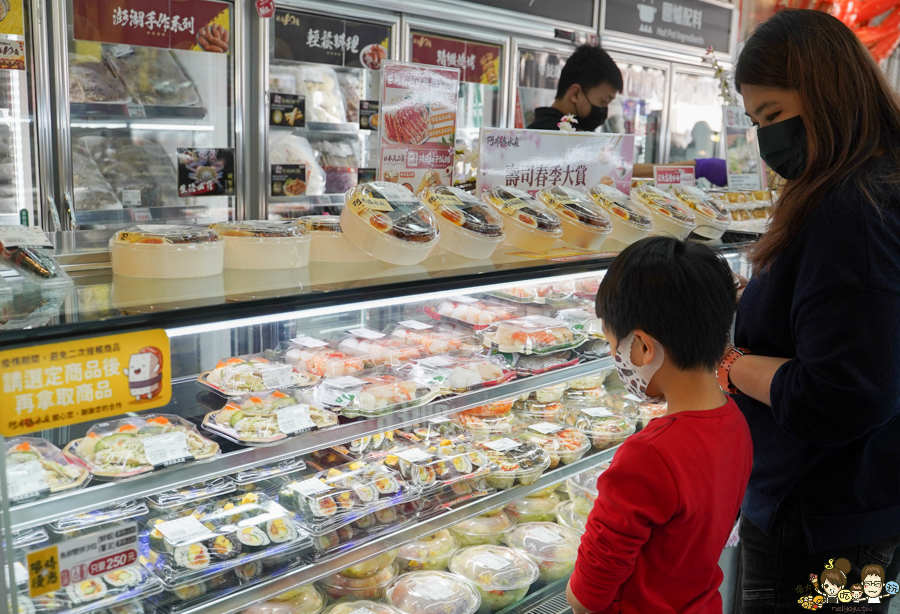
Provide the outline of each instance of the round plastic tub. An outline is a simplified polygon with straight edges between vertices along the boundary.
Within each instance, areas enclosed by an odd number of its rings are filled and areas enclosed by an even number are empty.
[[[720,239],[731,223],[732,216],[726,205],[705,192],[697,188],[688,186],[674,186],[670,193],[694,213],[697,223],[696,234],[711,240],[716,240]]]
[[[503,546],[482,545],[462,549],[452,559],[449,566],[452,573],[474,584],[480,592],[482,604],[492,613],[510,606],[524,598],[530,587],[539,577],[538,567],[528,556]]]
[[[560,503],[560,498],[552,492],[542,497],[526,497],[513,502],[504,507],[505,511],[519,523],[538,522],[553,522],[555,519],[555,509]]]
[[[629,245],[649,235],[653,228],[653,219],[649,210],[643,205],[635,201],[613,187],[602,184],[598,184],[587,190],[587,195],[598,205],[609,213],[612,226],[612,230],[604,244],[605,249],[609,251],[620,251]]]
[[[309,584],[283,593],[264,602],[256,604],[245,609],[243,614],[319,614],[326,606],[327,600],[322,591],[315,584]]]
[[[304,227],[289,221],[246,221],[244,222],[227,222],[211,224],[210,228],[224,238],[225,246],[224,267],[234,269],[288,269],[308,266],[311,239],[306,232]]]
[[[667,404],[665,403],[654,404],[650,403],[641,403],[639,406],[639,413],[641,421],[644,427],[653,419],[664,416],[667,412]]]
[[[436,571],[418,571],[403,575],[391,584],[386,590],[385,601],[406,614],[474,614],[479,608],[482,602],[479,593],[473,585],[451,573]]]
[[[488,206],[468,192],[457,188],[442,185],[425,188],[417,197],[435,213],[441,233],[439,247],[458,255],[477,260],[490,258],[494,251],[505,238],[503,223],[499,216]]]
[[[504,534],[515,526],[515,520],[502,510],[494,510],[485,514],[471,518],[453,526],[449,529],[457,538],[462,546],[471,546],[487,544],[500,545]]]
[[[397,565],[393,564],[369,576],[358,578],[351,578],[339,573],[334,574],[325,578],[321,581],[322,586],[329,597],[335,600],[341,599],[346,600],[359,600],[364,599],[379,600],[384,597],[386,588],[398,575]]]
[[[596,374],[587,375],[577,378],[568,381],[568,385],[569,389],[576,390],[584,390],[602,387],[607,376],[607,372],[594,373]]]
[[[541,404],[546,403],[552,403],[561,401],[568,386],[567,381],[557,384],[536,390],[520,397],[521,401],[533,401]]]
[[[401,614],[400,610],[390,605],[369,600],[360,600],[358,601],[352,601],[331,605],[325,614],[351,614],[361,609],[376,614]]]
[[[684,240],[697,226],[696,219],[693,213],[685,206],[654,186],[645,185],[631,190],[631,197],[645,205],[651,212],[653,216],[653,235],[670,235],[680,240]]]
[[[482,199],[502,215],[508,243],[520,249],[537,253],[545,253],[551,250],[558,239],[562,238],[563,234],[562,224],[558,215],[523,191],[504,187],[495,187],[482,194]]]
[[[362,578],[370,576],[391,566],[394,562],[398,554],[398,550],[394,549],[364,560],[356,564],[341,571],[340,573],[349,578]]]
[[[570,500],[572,501],[577,512],[585,516],[589,515],[599,494],[597,483],[599,476],[609,467],[609,463],[603,463],[603,464],[571,477],[566,480],[566,487]]]
[[[358,248],[373,257],[395,265],[414,265],[424,260],[438,244],[440,235],[434,214],[405,188],[389,182],[372,182],[358,185],[347,192],[340,218],[340,225],[347,238]]]
[[[316,262],[372,262],[373,258],[355,246],[346,237],[341,229],[339,216],[321,215],[302,217],[297,225],[303,225],[311,238],[309,260]]]
[[[609,214],[583,193],[568,187],[555,186],[540,190],[536,195],[538,200],[552,209],[560,218],[564,234],[562,240],[566,244],[583,249],[598,250],[612,231],[612,225]]]
[[[551,421],[555,420],[558,414],[563,408],[563,404],[557,401],[542,403],[531,400],[526,400],[517,402],[514,408],[514,415],[518,418],[526,422],[532,422]],[[562,390],[559,395],[562,396]]]
[[[559,525],[567,527],[581,534],[585,534],[588,515],[582,513],[576,509],[574,501],[571,500],[560,503],[555,510],[556,521]]]
[[[397,560],[401,573],[405,573],[413,571],[442,571],[446,569],[450,560],[459,548],[459,541],[446,529],[425,538],[409,542],[400,547]]]
[[[224,242],[215,231],[205,228],[186,226],[149,225],[132,227],[115,233],[109,240],[110,255],[113,274],[131,277],[167,279],[207,277],[222,273],[224,265]]]
[[[631,419],[615,413],[608,408],[578,404],[573,404],[566,407],[559,417],[561,421],[584,434],[589,438],[594,448],[601,450],[610,448],[619,445],[629,436],[635,432],[635,427]]]
[[[549,582],[565,577],[574,571],[581,534],[570,528],[551,522],[532,522],[520,525],[505,536],[506,543],[513,549],[530,557],[537,565],[541,580]]]

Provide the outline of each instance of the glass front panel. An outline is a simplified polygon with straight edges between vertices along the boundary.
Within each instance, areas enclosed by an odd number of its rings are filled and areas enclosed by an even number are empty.
[[[674,77],[674,85],[669,114],[669,136],[670,140],[669,161],[678,161],[700,158],[717,157],[722,129],[722,112],[718,81],[715,77],[680,73],[675,72]]]
[[[609,115],[602,132],[612,133],[635,134],[635,154],[634,163],[658,163],[661,159],[661,122],[665,99],[666,71],[658,68],[653,68],[630,62],[616,61],[623,75],[623,92],[609,105]]]
[[[535,109],[552,105],[556,96],[559,77],[569,55],[544,51],[520,49],[518,60],[518,81],[516,110],[514,118],[514,126],[520,128],[526,128],[535,120]]]
[[[201,0],[189,3],[162,2],[165,11],[127,11],[110,3],[74,0],[71,16],[68,55],[75,221],[77,228],[117,227],[139,222],[179,222],[205,224],[232,218],[235,204],[234,47],[234,7],[230,3]]]

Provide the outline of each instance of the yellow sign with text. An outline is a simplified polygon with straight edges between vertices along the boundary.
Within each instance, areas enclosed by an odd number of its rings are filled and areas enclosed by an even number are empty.
[[[59,571],[59,559],[57,546],[51,546],[46,548],[28,553],[27,558],[29,581],[29,595],[33,598],[61,589],[61,583]]]
[[[0,434],[8,437],[164,406],[171,401],[171,366],[169,340],[163,329],[142,331],[75,340],[0,351],[0,372],[3,378],[0,393]]]
[[[0,3],[0,34],[9,35],[16,37],[24,37],[24,0],[8,0]]]

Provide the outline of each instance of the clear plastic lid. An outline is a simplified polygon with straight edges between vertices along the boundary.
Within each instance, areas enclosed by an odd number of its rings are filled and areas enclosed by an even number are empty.
[[[649,421],[666,415],[667,411],[667,403],[661,403],[655,404],[653,403],[642,403],[639,407],[640,416],[645,426]]]
[[[296,457],[277,463],[267,464],[242,470],[229,476],[235,483],[242,486],[254,483],[263,480],[296,472],[306,468],[306,463],[302,458]],[[344,459],[340,462],[343,462],[350,459]]]
[[[309,584],[288,591],[279,595],[271,597],[267,601],[256,604],[243,610],[243,614],[319,614],[326,606],[327,600],[323,592],[314,584]]]
[[[0,231],[0,262],[17,271],[25,277],[41,283],[44,287],[57,288],[67,288],[73,284],[72,280],[54,259],[52,245],[48,237],[40,228],[24,226],[8,226]],[[11,292],[9,286],[4,284],[2,289]]]
[[[577,279],[572,281],[574,292],[577,297],[594,300],[598,291],[600,283],[602,282],[602,276],[594,278]]]
[[[725,205],[700,189],[690,186],[676,186],[669,192],[682,203],[691,209],[697,219],[698,224],[712,223],[719,227],[728,225],[732,219],[732,215]]]
[[[482,199],[504,215],[504,219],[524,228],[550,236],[562,237],[563,231],[558,215],[526,192],[517,189],[497,186],[486,191],[482,194]]]
[[[392,564],[368,576],[353,578],[337,573],[322,579],[321,583],[327,594],[333,599],[341,599],[348,598],[352,600],[362,599],[379,600],[385,596],[385,590],[398,575],[398,569],[396,564]]]
[[[581,431],[565,427],[563,423],[543,421],[513,428],[512,439],[541,446],[551,456],[551,467],[555,467],[557,463],[570,464],[580,459],[590,447],[590,441]]]
[[[539,304],[543,302],[538,285],[527,285],[523,286],[516,286],[489,291],[489,295],[501,299],[524,304],[532,303]]]
[[[482,545],[462,549],[452,559],[449,567],[451,572],[468,580],[486,591],[505,591],[530,586],[538,579],[538,568],[530,558],[510,548],[490,545]]]
[[[561,351],[548,354],[520,355],[516,365],[517,374],[521,376],[538,375],[553,370],[575,365],[580,362],[579,356],[573,351]]]
[[[552,522],[531,522],[519,525],[505,536],[506,543],[513,549],[526,554],[535,559],[546,561],[572,561],[576,559],[581,537],[576,531]]]
[[[426,188],[419,193],[419,199],[423,202],[437,215],[451,223],[477,234],[492,237],[503,237],[503,222],[497,214],[480,200],[468,192],[454,187],[440,185]]]
[[[291,220],[279,221],[253,220],[255,221],[229,222],[212,223],[209,227],[223,237],[236,237],[266,239],[271,238],[284,238],[301,237],[307,235],[306,226],[298,224]]]
[[[290,339],[282,355],[283,360],[305,372],[321,377],[340,377],[360,372],[373,366],[374,362],[370,357],[364,356],[352,355],[338,349],[336,343],[322,340],[311,336],[302,336]]]
[[[493,348],[505,353],[509,352],[527,354],[547,354],[573,348],[583,343],[586,337],[581,331],[573,331],[564,321],[543,316],[526,316],[521,318],[500,322],[497,326],[496,331],[486,331],[483,335],[485,346]]]
[[[213,370],[202,374],[197,378],[200,384],[225,395],[241,395],[275,390],[279,388],[290,388],[312,386],[320,380],[318,376],[300,371],[289,364],[271,360],[260,355],[253,354],[234,357],[219,361]]]
[[[78,464],[70,462],[58,448],[45,439],[33,437],[15,437],[6,441],[6,478],[10,502],[14,504],[47,496],[51,494],[84,487],[90,479],[90,474],[86,468]]]
[[[519,523],[526,523],[542,521],[551,522],[555,520],[555,509],[560,503],[560,499],[554,492],[550,492],[546,496],[538,497],[524,497],[505,506],[507,513]]]
[[[13,548],[18,549],[28,548],[28,547],[49,542],[49,535],[43,527],[33,527],[31,528],[13,532]]]
[[[229,402],[223,409],[211,412],[204,417],[203,427],[207,430],[221,435],[234,442],[247,445],[271,445],[303,433],[337,425],[338,419],[336,414],[326,409],[307,404],[291,395],[291,391],[282,392],[276,391]]]
[[[562,503],[556,508],[555,513],[558,524],[573,530],[580,534],[585,533],[588,516],[579,512],[575,505],[575,501],[570,500]]]
[[[220,477],[201,482],[184,487],[161,492],[146,497],[149,506],[155,510],[177,510],[185,506],[214,497],[234,492],[236,488],[234,481],[227,477]]]
[[[199,435],[195,426],[179,416],[166,414],[147,414],[140,416],[131,417],[94,424],[84,438],[71,441],[63,452],[68,458],[85,466],[94,476],[113,479],[130,477],[190,460],[211,460],[220,454],[220,448],[218,444]]]
[[[472,518],[463,521],[451,527],[452,532],[468,536],[495,535],[502,535],[508,531],[516,525],[515,519],[502,510],[494,510]]]
[[[54,533],[63,535],[75,531],[79,531],[118,521],[136,517],[149,513],[148,506],[142,502],[135,500],[129,500],[121,503],[84,513],[66,517],[52,522],[48,526]]]
[[[356,601],[346,602],[332,605],[325,614],[402,614],[399,610],[388,604],[366,600],[360,600]]]
[[[399,436],[414,444],[419,444],[427,447],[434,446],[449,446],[458,451],[467,451],[474,440],[473,436],[458,424],[445,417],[436,417],[423,422],[399,428],[396,432]]]
[[[50,614],[63,611],[67,614],[93,614],[110,611],[118,612],[118,608],[128,607],[129,602],[138,602],[163,591],[163,584],[150,573],[139,565],[132,565],[76,582],[72,582],[66,587],[31,599],[25,596],[28,592],[26,586],[18,598],[18,606],[20,614]],[[27,583],[27,572],[25,578]]]
[[[571,477],[566,480],[566,486],[570,499],[575,502],[575,506],[578,512],[585,515],[589,514],[599,493],[597,486],[597,481],[599,477],[605,470],[609,468],[609,463],[604,463]]]
[[[570,325],[572,330],[584,332],[588,337],[605,339],[602,327],[602,322],[593,311],[585,308],[573,308],[571,309],[564,309],[557,312],[556,318]]]
[[[554,421],[563,408],[563,404],[559,401],[541,402],[534,400],[528,399],[524,401],[517,401],[514,410],[515,415],[523,421],[527,423],[537,422]],[[538,396],[551,396],[554,398],[557,396],[556,391],[551,395],[546,393]],[[558,391],[558,396],[562,396],[565,389]]]
[[[469,416],[489,417],[492,416],[502,416],[509,413],[513,406],[515,399],[506,399],[489,402],[483,405],[468,409],[460,413]]]
[[[632,189],[631,194],[632,198],[639,201],[659,215],[669,218],[678,223],[685,226],[696,226],[696,221],[695,216],[691,211],[678,201],[672,198],[666,193],[654,186],[646,185]]]
[[[316,551],[315,558],[319,560],[330,557],[337,553],[355,547],[389,531],[393,531],[411,521],[416,517],[418,500],[393,506],[385,507],[361,516],[344,525],[333,530],[313,535],[313,545]]]
[[[538,200],[552,209],[562,218],[581,225],[597,233],[608,233],[612,230],[612,226],[609,215],[604,209],[593,202],[584,193],[568,187],[560,186],[548,187],[537,192],[536,196]]]
[[[373,228],[393,239],[409,242],[422,243],[436,241],[439,236],[436,220],[431,210],[423,204],[407,189],[395,183],[387,182],[370,182],[357,185],[347,192],[345,198],[345,206],[354,214]]]
[[[370,576],[390,567],[394,562],[398,554],[398,549],[392,549],[359,562],[343,570],[339,573],[346,578],[364,578]]]
[[[639,407],[642,403],[641,399],[620,388],[607,392],[604,404],[616,413],[631,418],[636,418],[639,413]]]
[[[645,205],[631,198],[613,187],[602,184],[598,184],[588,189],[587,193],[596,203],[607,211],[613,219],[625,222],[639,229],[652,230],[653,226],[651,214]]]
[[[551,403],[556,402],[561,400],[568,386],[567,381],[533,391],[520,397],[520,401],[533,401],[539,404]],[[515,407],[520,410],[524,409],[524,405],[520,404]]]
[[[414,361],[409,367],[410,378],[430,386],[437,386],[443,394],[460,394],[507,382],[516,376],[515,370],[508,368],[503,362],[486,357],[432,356],[425,359]]]
[[[316,390],[317,398],[321,398],[327,405],[332,404],[343,407],[342,414],[347,417],[375,417],[385,415],[397,410],[421,405],[434,399],[440,393],[439,388],[426,386],[418,382],[386,373],[371,375],[362,379],[356,378],[362,385],[349,381],[352,376],[347,376],[338,379],[346,381],[340,382],[336,379],[326,379],[323,385]]]
[[[395,433],[392,431],[385,431],[353,440],[347,444],[346,448],[349,456],[353,459],[361,459],[366,456],[383,456],[392,451],[397,451],[406,448],[406,444],[395,439]]]
[[[439,571],[417,571],[402,575],[386,589],[385,596],[386,601],[406,614],[475,614],[481,603],[480,595],[470,583],[453,574]]]
[[[408,542],[399,548],[398,561],[402,573],[424,570],[445,570],[450,559],[460,548],[459,542],[448,530],[444,529],[424,538]]]
[[[601,372],[572,379],[568,382],[570,390],[584,390],[595,389],[603,387],[608,372]]]
[[[442,328],[435,328],[426,323],[409,320],[401,322],[390,333],[390,337],[411,346],[422,346],[428,355],[442,354],[454,351],[458,351],[473,346],[474,341],[472,333]]]
[[[297,224],[302,224],[308,233],[341,233],[343,232],[340,226],[340,217],[335,215],[312,215],[300,218]]]
[[[484,452],[478,450],[460,451],[452,444],[438,445],[426,448],[419,446],[409,448],[387,455],[383,461],[384,465],[393,470],[399,472],[401,476],[420,489],[428,489],[454,483],[459,481],[488,475],[496,469]]]
[[[577,406],[568,406],[560,416],[560,420],[590,437],[594,448],[604,449],[618,445],[635,432],[635,427],[631,420],[621,415],[614,413],[605,407]]]
[[[475,436],[476,440],[482,440],[488,438],[501,437],[510,433],[513,425],[516,421],[514,415],[510,413],[490,416],[480,416],[463,413],[455,414],[454,419],[464,428]]]
[[[148,245],[181,245],[211,243],[219,242],[223,239],[215,230],[205,227],[181,225],[138,225],[116,232],[110,240],[110,246],[114,243],[125,244],[132,244],[136,243]]]
[[[338,346],[338,350],[352,356],[362,358],[370,366],[398,366],[413,360],[425,357],[428,353],[423,345],[413,342],[409,339],[398,336],[393,336],[366,328],[356,328],[346,332]]]
[[[473,299],[469,297],[454,297],[438,300],[425,306],[425,312],[434,319],[473,327],[476,330],[480,330],[498,322],[514,318],[518,315],[515,307],[511,307],[498,302]]]
[[[515,477],[539,475],[550,465],[549,455],[538,445],[520,442],[509,438],[501,438],[490,442],[477,442],[475,447],[484,451],[489,460],[496,465],[498,469],[491,475],[503,477]]]

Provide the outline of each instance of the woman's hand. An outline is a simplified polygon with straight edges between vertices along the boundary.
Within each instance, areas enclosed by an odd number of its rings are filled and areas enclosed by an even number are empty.
[[[734,280],[736,291],[736,304],[739,303],[743,292],[749,282],[747,278],[737,273],[733,273]]]

